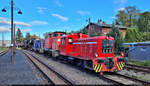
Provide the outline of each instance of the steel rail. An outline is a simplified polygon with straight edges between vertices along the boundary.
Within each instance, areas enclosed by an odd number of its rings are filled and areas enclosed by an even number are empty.
[[[150,73],[150,67],[142,66],[137,65],[133,64],[128,64],[124,67],[128,69],[137,71],[142,72]]]
[[[63,80],[61,82],[63,82],[64,85],[73,85],[73,83],[67,79],[66,78],[54,70],[54,69],[50,68],[48,65],[45,64],[44,62],[41,61],[42,61],[36,58],[35,56],[33,56],[34,55],[28,52],[25,52],[23,51],[26,56],[29,57],[30,60],[32,61],[38,68],[47,78],[54,85],[57,85],[59,80]],[[43,69],[41,69],[40,67],[38,67],[38,65],[37,65],[38,63],[37,62],[39,62],[40,64],[43,65],[43,67],[47,68],[48,69],[47,72],[50,72],[50,73],[46,73],[43,71]],[[53,75],[53,76],[57,76],[55,78],[57,77],[57,79],[54,79],[52,80],[52,77],[50,76]],[[36,60],[36,64],[35,61],[32,60]],[[51,75],[48,75],[48,74],[51,74]],[[56,74],[54,75],[54,74]],[[60,79],[58,80],[58,79]],[[32,59],[31,58],[32,58]],[[53,74],[52,74],[53,73]]]
[[[10,49],[0,52],[0,57],[6,54],[9,50]]]

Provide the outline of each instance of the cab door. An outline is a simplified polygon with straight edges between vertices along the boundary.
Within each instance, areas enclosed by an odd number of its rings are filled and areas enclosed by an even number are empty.
[[[60,50],[60,54],[65,55],[66,55],[66,37],[62,38],[61,39]]]

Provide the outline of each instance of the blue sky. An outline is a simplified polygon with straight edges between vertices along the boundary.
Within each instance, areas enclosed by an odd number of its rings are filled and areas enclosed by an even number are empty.
[[[89,23],[85,21],[90,17],[92,22],[97,22],[98,19],[101,19],[107,23],[110,24],[113,22],[114,18],[114,17],[119,9],[122,9],[127,6],[135,6],[143,12],[146,11],[150,11],[150,4],[149,6],[150,0],[14,0],[14,7],[16,8],[20,8],[24,14],[20,15],[17,14],[18,10],[14,10],[14,20],[17,25],[17,28],[19,28],[22,30],[24,37],[27,32],[30,32],[31,34],[35,34],[42,37],[45,32],[61,31],[65,31],[78,30],[82,28],[88,24]],[[9,30],[10,26],[10,9],[7,8],[7,12],[5,13],[0,12],[0,32],[8,32],[6,33],[5,34],[5,39],[9,40],[10,38],[10,34]],[[0,0],[0,9],[2,9],[5,7],[10,7],[10,0]],[[0,35],[0,41],[1,39],[1,33]]]

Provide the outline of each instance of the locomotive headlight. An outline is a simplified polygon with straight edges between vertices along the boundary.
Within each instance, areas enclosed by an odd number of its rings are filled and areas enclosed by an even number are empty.
[[[98,57],[98,55],[99,54],[95,53],[95,56]]]
[[[67,40],[71,43],[72,41],[72,39]]]
[[[123,58],[125,56],[123,52],[120,53],[120,54]]]
[[[107,40],[110,38],[107,36],[106,39]]]
[[[60,38],[56,41],[60,42],[61,41]]]

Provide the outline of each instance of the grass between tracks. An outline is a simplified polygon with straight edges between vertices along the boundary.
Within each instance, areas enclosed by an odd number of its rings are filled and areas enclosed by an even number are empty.
[[[129,61],[129,63],[138,65],[150,67],[150,60],[148,61]]]
[[[0,52],[7,50],[9,48],[4,47],[0,47]]]

